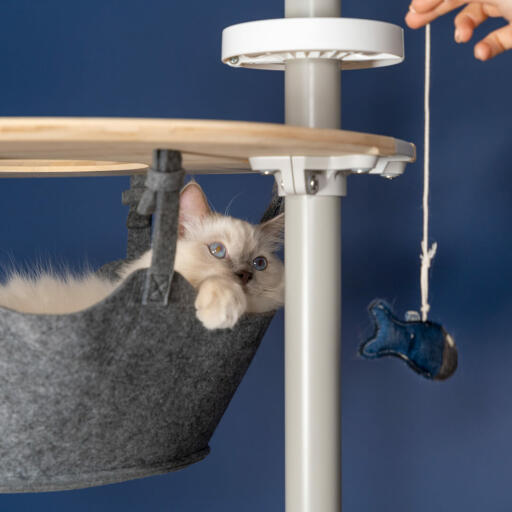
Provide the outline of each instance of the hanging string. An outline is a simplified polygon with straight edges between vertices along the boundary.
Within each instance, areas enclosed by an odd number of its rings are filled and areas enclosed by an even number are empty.
[[[433,243],[431,247],[428,246],[429,214],[429,164],[430,142],[430,66],[431,44],[431,29],[430,24],[427,24],[425,30],[425,75],[424,98],[424,177],[423,200],[423,239],[421,245],[422,253],[420,257],[421,261],[420,281],[421,289],[421,307],[422,321],[426,321],[430,307],[428,302],[429,282],[429,270],[432,261],[435,256],[437,248],[437,243]]]

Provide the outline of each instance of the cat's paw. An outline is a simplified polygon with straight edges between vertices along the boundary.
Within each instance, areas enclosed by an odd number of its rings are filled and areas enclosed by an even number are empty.
[[[211,278],[206,280],[200,285],[195,303],[196,313],[197,317],[207,329],[232,328],[247,308],[247,300],[244,292],[241,286],[235,283],[222,279]]]

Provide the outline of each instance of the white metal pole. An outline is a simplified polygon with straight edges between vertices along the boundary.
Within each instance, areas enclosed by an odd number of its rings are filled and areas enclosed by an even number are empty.
[[[341,494],[340,361],[340,266],[341,249],[340,238],[340,199],[335,197],[297,196],[286,197],[286,303],[285,320],[286,342],[285,346],[286,434],[286,512],[337,512],[341,510]]]
[[[291,61],[287,61],[285,67],[285,120],[287,124],[320,128],[330,128],[339,129],[341,122],[341,74],[338,60],[316,59],[298,59]]]
[[[285,360],[286,512],[341,512],[341,404],[340,381],[341,307],[341,198],[310,195],[291,195],[286,197],[285,255],[286,263]],[[285,123],[321,128],[341,128],[341,81],[338,61],[301,59],[286,62],[285,75]],[[285,13],[287,17],[339,17],[341,9],[341,0],[285,0]]]
[[[285,0],[285,17],[341,17],[341,0]]]

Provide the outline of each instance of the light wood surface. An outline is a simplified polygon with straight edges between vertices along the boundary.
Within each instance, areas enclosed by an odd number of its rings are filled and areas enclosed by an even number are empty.
[[[314,129],[277,124],[230,121],[165,119],[121,118],[26,118],[0,118],[0,176],[15,176],[103,174],[127,174],[143,171],[151,162],[152,150],[158,148],[179,150],[183,152],[185,169],[195,172],[241,172],[250,171],[248,157],[255,156],[296,155],[342,155],[350,153],[357,153],[388,156],[395,153],[395,140],[389,137],[339,130]],[[102,171],[100,161],[106,161],[107,165]],[[54,160],[66,160],[67,163],[57,164]],[[122,168],[125,162],[131,164]]]
[[[121,175],[143,173],[147,171],[148,166],[144,164],[121,162],[97,161],[73,160],[18,160],[0,159],[0,177],[44,177],[87,174],[88,175]]]

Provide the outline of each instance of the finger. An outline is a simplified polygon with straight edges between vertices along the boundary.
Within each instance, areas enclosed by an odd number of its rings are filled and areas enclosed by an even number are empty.
[[[423,13],[431,11],[440,5],[445,0],[412,0],[410,7],[411,10],[416,13]]]
[[[494,5],[496,0],[414,0],[410,5],[410,9],[405,18],[407,25],[411,28],[419,28],[431,22],[441,16],[458,8],[465,4],[479,4]]]
[[[407,25],[411,28],[419,28],[431,22],[437,18],[461,6],[466,2],[462,0],[415,0],[410,4],[410,9],[405,18]]]
[[[434,9],[438,7],[444,3],[450,5],[457,4],[458,7],[463,4],[480,3],[486,3],[490,5],[495,5],[499,4],[499,0],[467,0],[463,1],[451,0],[412,0],[410,6],[412,10],[418,13],[425,13]]]
[[[478,3],[468,5],[456,16],[454,21],[455,27],[455,41],[459,43],[464,42],[464,43],[469,41],[473,35],[475,28],[485,21],[488,17],[483,5]]]
[[[502,53],[506,50],[512,49],[512,23],[506,26],[492,32],[476,45],[474,51],[475,58],[484,61],[488,60]]]

